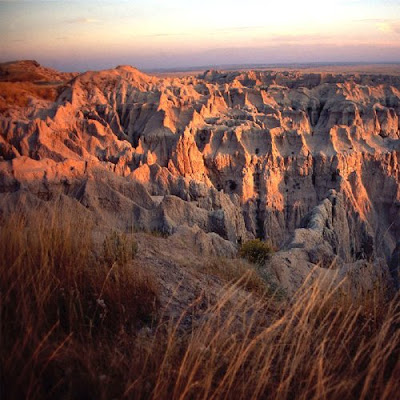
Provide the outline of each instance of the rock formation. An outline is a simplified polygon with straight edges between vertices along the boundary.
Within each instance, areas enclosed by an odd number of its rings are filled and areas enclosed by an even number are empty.
[[[118,225],[174,233],[182,225],[211,234],[215,234],[232,243],[254,237],[266,239],[312,264],[346,264],[383,257],[389,260],[400,237],[400,124],[400,77],[394,76],[259,71],[231,72],[207,71],[198,77],[166,78],[151,77],[129,66],[120,66],[111,70],[71,75],[61,74],[29,61],[29,77],[13,73],[22,69],[20,62],[0,67],[1,81],[7,80],[7,94],[0,93],[0,190],[3,194],[29,192],[45,201],[58,193],[76,198],[100,218],[111,219]],[[38,89],[45,84],[43,79],[51,83],[54,90],[53,96],[43,96]],[[20,93],[24,86],[29,87],[24,93],[26,102],[20,105],[9,92]]]

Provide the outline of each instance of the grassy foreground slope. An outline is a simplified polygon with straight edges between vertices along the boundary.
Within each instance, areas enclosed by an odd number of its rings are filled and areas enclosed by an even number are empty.
[[[258,275],[257,269],[241,260],[204,259],[201,267],[191,257],[191,248],[180,268],[191,273],[191,281],[179,280],[162,265],[157,250],[166,239],[152,235],[114,233],[100,236],[89,218],[76,216],[72,208],[59,205],[54,208],[14,213],[0,222],[0,340],[1,398],[52,399],[294,399],[396,399],[400,391],[400,310],[398,298],[387,300],[378,290],[362,302],[349,302],[337,295],[337,287],[330,287],[329,282],[309,282],[292,298],[285,301],[273,295],[263,276]],[[178,313],[168,311],[176,295],[184,285],[201,286],[196,296],[183,301]],[[204,281],[213,287],[214,294],[207,292]],[[166,296],[165,287],[170,287],[170,300]],[[152,269],[146,265],[153,258]],[[175,250],[170,248],[172,259]],[[157,274],[164,268],[165,274]]]

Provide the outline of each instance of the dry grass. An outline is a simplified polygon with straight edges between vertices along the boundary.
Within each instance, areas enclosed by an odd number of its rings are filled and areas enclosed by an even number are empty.
[[[119,264],[121,266],[125,265],[136,256],[138,250],[137,243],[133,239],[133,238],[124,233],[119,233],[116,231],[112,231],[105,239],[103,243],[103,260],[106,265],[111,265],[115,263]]]
[[[56,85],[51,85],[47,86],[39,85],[29,82],[0,82],[0,111],[15,107],[24,107],[28,106],[31,97],[51,101],[55,101],[60,91],[60,86]]]
[[[134,274],[127,264],[123,268],[116,262],[111,267],[96,263],[88,224],[55,212],[47,216],[37,213],[26,218],[16,215],[2,222],[0,238],[1,341],[0,348],[2,398],[51,399],[108,399],[112,398],[159,399],[396,399],[400,390],[400,311],[398,298],[386,303],[376,297],[373,314],[370,308],[340,301],[337,287],[329,287],[329,282],[308,282],[283,310],[270,307],[270,298],[257,296],[242,290],[246,274],[234,274],[234,284],[224,287],[212,303],[203,298],[197,299],[197,315],[193,314],[194,304],[190,305],[179,321],[159,318],[157,323],[151,321],[156,300],[156,286],[149,275],[137,267]]]
[[[72,368],[72,375],[79,374],[75,369],[84,358],[87,350],[90,354],[91,346],[102,346],[105,340],[133,332],[152,321],[157,307],[157,286],[150,275],[134,264],[120,263],[106,264],[96,258],[92,241],[92,228],[89,222],[75,217],[73,211],[60,206],[48,211],[34,211],[27,214],[16,213],[1,222],[0,239],[0,298],[1,334],[0,357],[3,390],[8,398],[44,398],[48,390],[47,385],[60,384],[63,390],[69,379],[60,370],[59,363],[63,364],[72,354],[83,359],[71,361],[65,372]]]
[[[400,311],[397,299],[382,308],[379,318],[375,319],[368,309],[360,307],[346,307],[334,300],[336,289],[332,287],[327,291],[321,291],[319,287],[326,287],[326,282],[315,282],[310,286],[305,286],[296,296],[286,310],[269,313],[272,308],[264,301],[254,302],[254,298],[238,296],[237,285],[222,292],[215,304],[208,307],[202,318],[194,323],[190,332],[184,335],[176,328],[177,324],[168,327],[165,340],[162,335],[151,343],[149,353],[158,355],[154,365],[154,357],[149,357],[143,367],[145,372],[135,379],[125,392],[135,398],[214,399],[393,399],[398,395],[400,388],[400,330]],[[146,391],[146,382],[151,382],[151,390]]]
[[[204,264],[203,271],[208,274],[217,276],[228,283],[237,284],[242,288],[259,296],[264,297],[264,296],[268,297],[275,296],[279,298],[283,297],[284,294],[282,289],[279,290],[277,286],[260,270],[259,266],[252,264],[244,259],[215,258]]]

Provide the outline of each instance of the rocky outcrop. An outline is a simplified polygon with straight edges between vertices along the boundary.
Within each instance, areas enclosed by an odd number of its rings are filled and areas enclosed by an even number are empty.
[[[69,73],[59,72],[59,71],[41,66],[37,61],[33,60],[23,60],[25,61],[0,63],[0,82],[34,82],[38,83],[42,82],[45,84],[49,84],[49,82],[63,82],[69,80],[78,75],[77,73]]]
[[[131,223],[141,229],[158,230],[173,234],[183,225],[209,233],[215,233],[234,244],[239,240],[255,237],[271,240],[275,245],[295,254],[307,263],[325,266],[333,262],[339,265],[383,257],[389,259],[400,236],[400,137],[399,126],[400,104],[400,76],[311,74],[260,71],[232,72],[208,71],[196,77],[168,78],[151,77],[129,66],[121,66],[109,71],[89,72],[75,76],[60,75],[30,63],[29,68],[33,75],[46,73],[62,82],[55,100],[31,96],[30,101],[22,106],[10,104],[0,112],[0,192],[29,190],[44,199],[57,191],[76,198],[104,218],[111,218],[121,224]],[[8,65],[7,71],[19,68]],[[14,79],[8,74],[10,86]]]
[[[316,275],[329,274],[338,281],[345,278],[353,283],[349,286],[358,293],[372,291],[376,285],[390,281],[390,285],[396,285],[395,281],[390,278],[390,270],[383,259],[378,257],[374,241],[373,233],[369,231],[369,226],[363,222],[359,215],[353,211],[350,203],[346,202],[343,194],[331,190],[326,198],[303,219],[300,228],[296,229],[288,242],[284,245],[280,251],[272,255],[270,260],[265,267],[289,293],[294,293],[311,273]],[[360,248],[361,252],[354,256],[354,248]],[[395,272],[395,266],[390,269]]]

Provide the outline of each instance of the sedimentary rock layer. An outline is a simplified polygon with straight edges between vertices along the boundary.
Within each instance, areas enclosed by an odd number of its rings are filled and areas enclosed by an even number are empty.
[[[208,71],[197,77],[161,78],[149,76],[129,66],[121,66],[111,70],[71,75],[59,74],[30,63],[30,72],[43,75],[39,83],[29,78],[17,78],[9,71],[7,91],[21,90],[21,85],[36,85],[27,95],[29,101],[21,105],[4,95],[0,118],[0,188],[3,193],[28,189],[43,199],[49,198],[56,192],[75,197],[101,214],[114,212],[137,227],[162,230],[171,234],[181,225],[197,226],[206,233],[214,232],[233,243],[253,237],[270,239],[278,248],[292,242],[297,228],[305,227],[317,212],[315,207],[328,207],[327,227],[321,230],[327,239],[321,254],[309,252],[309,262],[316,263],[333,255],[346,263],[383,256],[389,258],[400,236],[400,135],[399,128],[400,106],[400,77],[386,76],[259,71],[231,72]],[[57,95],[49,98],[37,94],[36,87],[45,85],[46,73]]]

